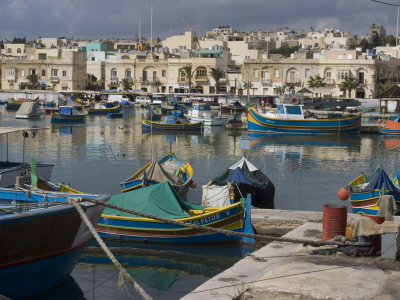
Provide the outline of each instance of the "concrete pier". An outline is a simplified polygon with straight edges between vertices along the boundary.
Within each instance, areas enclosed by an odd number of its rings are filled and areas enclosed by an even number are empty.
[[[297,299],[399,299],[400,277],[400,262],[384,259],[377,257],[360,257],[348,256],[340,252],[334,255],[311,254],[312,250],[321,249],[329,250],[337,247],[333,246],[326,246],[317,248],[311,247],[304,248],[302,244],[274,241],[242,259],[229,269],[211,279],[181,299]],[[322,213],[316,212],[307,212],[253,209],[252,214],[252,220],[255,225],[256,229],[264,227],[273,232],[274,228],[295,228],[287,232],[284,237],[308,240],[320,240],[322,232]],[[348,214],[348,221],[357,218],[355,214]],[[395,217],[395,222],[400,222],[400,217]]]

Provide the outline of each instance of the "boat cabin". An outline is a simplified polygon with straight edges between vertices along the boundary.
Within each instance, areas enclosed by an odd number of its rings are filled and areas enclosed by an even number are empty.
[[[284,119],[304,119],[303,106],[303,105],[282,104],[278,104],[278,106],[276,112],[277,113],[273,113],[274,117]],[[267,111],[267,115],[268,115],[272,112],[268,111]]]

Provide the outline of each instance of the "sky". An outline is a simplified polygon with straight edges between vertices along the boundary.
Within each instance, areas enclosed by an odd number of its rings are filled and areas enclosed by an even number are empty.
[[[137,36],[150,36],[152,30],[152,35],[164,39],[169,36],[181,34],[190,30],[180,18],[181,15],[195,31],[198,37],[220,25],[231,26],[237,31],[272,31],[279,27],[287,27],[295,29],[308,29],[313,28],[319,30],[330,28],[357,34],[361,36],[368,35],[370,25],[374,23],[385,27],[388,34],[396,35],[397,27],[397,6],[384,5],[382,2],[400,5],[400,0],[384,0],[377,2],[370,0],[208,0],[156,0],[150,1],[140,0],[1,0],[0,13],[0,40],[26,37],[28,41],[37,39],[41,37],[59,37],[92,39],[97,38],[115,38],[128,39]]]

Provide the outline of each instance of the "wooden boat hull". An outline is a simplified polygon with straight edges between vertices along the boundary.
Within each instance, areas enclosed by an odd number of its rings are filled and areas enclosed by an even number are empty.
[[[400,129],[389,129],[385,128],[382,126],[378,126],[377,130],[379,135],[389,135],[400,136]]]
[[[88,114],[102,114],[115,113],[119,113],[121,110],[121,106],[119,105],[111,107],[107,107],[103,109],[89,109]]]
[[[58,113],[60,112],[55,112],[53,111],[52,113],[51,122],[79,122],[84,121],[87,114],[77,115],[63,115]]]
[[[226,117],[218,117],[210,118],[192,117],[191,116],[187,118],[189,118],[191,122],[200,122],[204,123],[205,126],[224,126],[227,124],[228,120],[228,118]]]
[[[254,108],[250,108],[248,115],[248,131],[257,132],[269,132],[297,134],[329,134],[348,133],[360,133],[361,123],[361,116],[352,116],[338,119],[316,119],[312,120],[302,119],[295,120],[283,119],[276,119],[267,117],[259,113]]]
[[[0,230],[2,234],[0,240],[0,282],[0,294],[11,299],[26,299],[42,293],[63,281],[71,272],[75,266],[86,244],[92,239],[92,235],[74,207],[69,205],[61,205],[48,208],[32,210],[28,213],[10,214],[0,214]],[[102,207],[85,202],[81,205],[94,226],[102,211]]]
[[[212,232],[208,232],[145,218],[139,218],[123,217],[107,215],[102,214],[97,225],[97,230],[100,236],[111,238],[123,239],[135,241],[142,241],[166,243],[194,243],[217,242],[225,242],[240,241],[241,237]],[[244,225],[245,211],[242,203],[236,203],[225,207],[206,208],[204,214],[199,213],[199,215],[182,219],[175,220],[210,227],[223,229],[238,232],[243,232]]]
[[[185,131],[202,131],[204,126],[202,122],[191,123],[185,124],[168,124],[161,122],[148,120],[143,118],[142,121],[142,129],[145,130],[166,131],[180,131],[178,132]]]
[[[173,153],[169,153],[158,162],[161,164],[173,159],[179,168],[184,168],[186,174],[184,174],[184,184],[180,185],[171,185],[180,196],[186,195],[190,187],[191,181],[193,174],[193,170],[190,163],[186,164],[182,164]],[[120,183],[122,192],[126,192],[140,188],[144,186],[143,180],[138,178],[142,176],[144,171],[151,163],[150,161],[128,179]],[[147,181],[146,185],[154,185],[160,182],[149,180],[151,181]]]

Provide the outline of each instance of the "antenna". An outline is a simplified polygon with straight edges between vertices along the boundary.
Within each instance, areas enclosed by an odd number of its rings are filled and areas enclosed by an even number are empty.
[[[151,3],[151,36],[150,47],[150,51],[152,54],[153,46],[153,37],[152,26],[153,10],[153,3]]]

